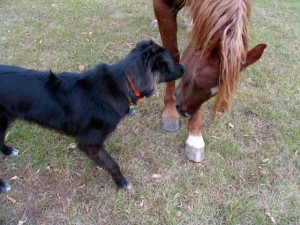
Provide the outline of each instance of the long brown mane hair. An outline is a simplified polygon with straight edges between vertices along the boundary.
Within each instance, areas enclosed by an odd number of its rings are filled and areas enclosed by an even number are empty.
[[[191,34],[191,44],[193,47],[195,53],[201,56],[215,46],[217,41],[220,42],[220,53],[221,57],[220,66],[220,72],[218,88],[218,92],[213,109],[213,114],[218,111],[224,113],[231,106],[240,72],[241,65],[245,62],[248,49],[249,37],[249,19],[252,6],[252,0],[185,0],[185,5],[189,5],[191,8],[191,12],[194,24]]]

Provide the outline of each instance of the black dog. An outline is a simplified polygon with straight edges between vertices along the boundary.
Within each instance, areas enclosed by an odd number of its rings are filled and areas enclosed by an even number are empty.
[[[118,165],[105,149],[103,143],[109,134],[113,132],[120,121],[129,111],[130,104],[135,104],[143,97],[150,97],[154,92],[157,83],[170,81],[180,78],[186,69],[180,64],[174,62],[169,52],[150,40],[139,42],[126,58],[112,65],[98,64],[95,68],[82,73],[67,73],[55,74],[51,71],[44,72],[5,65],[0,65],[0,149],[6,155],[17,155],[19,151],[12,147],[8,147],[4,143],[5,132],[10,122],[17,118],[38,124],[67,134],[76,137],[78,148],[85,152],[95,163],[109,172],[119,188],[127,189],[131,187],[122,174]],[[0,179],[0,192],[8,191],[11,187]]]

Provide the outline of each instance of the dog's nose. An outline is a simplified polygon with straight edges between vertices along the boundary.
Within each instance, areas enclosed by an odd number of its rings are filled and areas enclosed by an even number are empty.
[[[177,90],[175,90],[174,94],[175,98],[178,98],[178,94],[179,95]]]
[[[184,73],[188,70],[187,69],[183,64],[179,64],[181,65],[183,69],[183,73]]]

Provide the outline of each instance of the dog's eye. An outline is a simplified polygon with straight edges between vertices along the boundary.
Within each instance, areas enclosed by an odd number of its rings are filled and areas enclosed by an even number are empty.
[[[168,57],[164,57],[161,63],[162,63],[163,66],[165,70],[172,70],[173,68],[173,64],[174,66],[173,61],[173,59],[171,59]]]
[[[164,68],[162,69],[169,70],[169,66],[168,62],[164,61],[162,62],[161,63],[162,66]]]

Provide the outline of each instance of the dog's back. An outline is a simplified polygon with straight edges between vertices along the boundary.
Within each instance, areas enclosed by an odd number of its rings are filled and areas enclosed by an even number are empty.
[[[58,91],[54,89],[60,89],[60,82],[56,75],[49,71],[40,71],[22,68],[14,66],[0,65],[0,118],[1,114],[10,120],[17,118],[31,122],[33,122],[55,129],[61,130],[64,123],[67,125],[70,121],[66,120],[72,120],[72,117],[67,117],[69,106],[68,108],[69,103],[65,97],[65,93],[60,90]],[[75,83],[76,76],[72,77],[70,75],[70,83]],[[73,130],[67,127],[63,129]]]
[[[13,66],[0,65],[0,120],[2,115],[11,120],[16,118],[39,124],[43,126],[57,130],[73,136],[75,136],[82,132],[89,124],[93,120],[99,117],[110,117],[104,114],[114,114],[115,110],[109,108],[117,98],[114,100],[111,95],[106,93],[114,91],[110,87],[112,83],[105,64],[100,64],[94,69],[81,73],[71,73],[65,72],[57,75],[49,71],[40,71]],[[118,121],[126,112],[126,107],[121,110],[122,112]],[[118,104],[120,108],[123,104]],[[119,92],[115,90],[114,94]],[[105,76],[102,71],[105,71]]]
[[[44,85],[40,84],[45,82],[49,77],[49,72],[39,71],[34,70],[26,69],[20,67],[4,65],[0,65],[0,105],[5,108],[5,106],[9,105],[17,108],[12,108],[11,112],[17,110],[22,105],[26,105],[27,99],[33,100],[31,99],[37,98],[41,100],[42,96],[41,95],[44,91]]]

